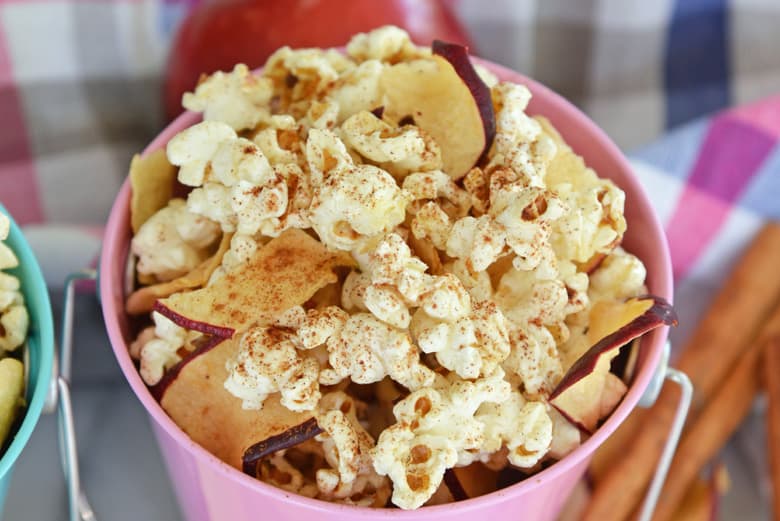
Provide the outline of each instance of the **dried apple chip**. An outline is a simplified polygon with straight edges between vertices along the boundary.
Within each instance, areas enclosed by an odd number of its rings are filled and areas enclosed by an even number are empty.
[[[242,400],[233,396],[222,385],[228,376],[226,362],[236,357],[239,347],[239,339],[231,339],[202,347],[171,370],[172,377],[166,380],[164,388],[160,390],[162,407],[182,430],[194,441],[223,461],[236,468],[241,470],[244,453],[260,440],[265,440],[289,431],[295,427],[312,419],[311,413],[298,413],[290,411],[281,405],[278,393],[269,396],[261,410],[246,410],[242,408]]]
[[[384,69],[380,77],[380,84],[385,93],[384,116],[399,123],[410,117],[417,126],[432,136],[440,148],[445,172],[455,179],[463,177],[491,146],[495,133],[495,116],[489,89],[479,77],[469,59],[466,48],[458,45],[434,42],[432,58],[399,63]]]
[[[187,274],[170,281],[143,287],[135,291],[126,300],[126,311],[132,315],[147,313],[152,311],[156,301],[182,291],[199,288],[205,285],[213,273],[220,265],[224,255],[230,247],[232,234],[224,234],[216,252]]]
[[[610,411],[619,401],[624,391],[615,381],[608,381],[611,360],[618,354],[621,346],[657,327],[664,325],[676,325],[677,317],[671,305],[662,298],[653,296],[643,296],[630,299],[623,302],[598,302],[591,311],[588,338],[592,347],[575,362],[550,395],[549,402],[570,421],[587,432],[593,432],[606,410]]]
[[[333,252],[303,231],[291,228],[258,250],[252,258],[208,287],[185,293],[178,293],[155,302],[154,309],[181,327],[222,337],[232,337],[236,331],[241,331],[253,325],[268,325],[283,312],[310,299],[321,288],[338,280],[334,270],[338,266],[354,266],[354,261],[346,252]]]
[[[498,472],[490,469],[480,462],[475,462],[467,466],[453,468],[445,470],[444,481],[454,501],[458,501],[481,496],[498,490]]]
[[[129,172],[131,187],[131,226],[134,234],[138,232],[143,223],[159,210],[167,205],[168,201],[173,197],[173,191],[177,173],[177,168],[168,162],[165,149],[161,149],[143,157],[137,154],[132,159]]]

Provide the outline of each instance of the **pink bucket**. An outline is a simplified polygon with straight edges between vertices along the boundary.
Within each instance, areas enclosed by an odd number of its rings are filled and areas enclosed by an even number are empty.
[[[568,456],[535,475],[517,484],[484,496],[447,505],[424,507],[416,511],[393,509],[372,509],[334,504],[292,494],[249,477],[224,463],[193,442],[166,414],[147,389],[128,353],[130,326],[124,307],[123,283],[131,233],[129,212],[130,186],[126,180],[116,199],[107,225],[100,267],[100,294],[105,322],[116,358],[131,387],[148,412],[185,518],[189,521],[246,521],[264,519],[279,521],[309,519],[320,521],[374,520],[381,519],[471,521],[477,517],[494,521],[528,519],[545,521],[555,519],[576,483],[580,480],[594,452],[617,428],[635,407],[658,365],[667,335],[667,328],[656,329],[642,339],[637,377],[619,406],[594,435]],[[515,72],[488,62],[477,60],[502,79],[527,85],[534,95],[528,113],[546,115],[573,148],[599,175],[613,179],[626,192],[626,215],[628,230],[624,242],[625,248],[639,257],[647,266],[649,292],[672,301],[672,277],[669,253],[662,226],[623,154],[595,124],[569,102],[547,88]],[[146,149],[145,154],[161,148],[179,131],[199,121],[200,115],[185,112],[164,130]]]

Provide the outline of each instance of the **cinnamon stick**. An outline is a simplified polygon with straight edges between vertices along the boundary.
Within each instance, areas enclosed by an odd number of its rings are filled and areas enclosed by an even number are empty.
[[[693,483],[702,467],[721,450],[748,414],[752,403],[760,387],[758,363],[767,345],[780,342],[780,306],[778,306],[769,320],[762,329],[757,340],[741,358],[733,370],[685,433],[676,453],[660,496],[653,521],[668,521],[682,500],[688,487]]]
[[[762,364],[764,384],[768,400],[768,406],[766,415],[767,435],[767,445],[771,480],[773,521],[780,521],[780,339],[776,338],[765,346]]]
[[[694,399],[691,410],[691,419],[695,419],[702,407],[722,384],[732,368],[752,344],[756,334],[780,297],[780,278],[777,273],[780,262],[780,224],[771,223],[764,226],[738,262],[674,365],[688,374],[695,388]],[[678,386],[669,385],[665,387],[654,407],[642,415],[649,421],[643,421],[641,428],[597,484],[583,519],[587,521],[624,521],[644,497],[645,490],[653,474],[673,419],[679,398]]]

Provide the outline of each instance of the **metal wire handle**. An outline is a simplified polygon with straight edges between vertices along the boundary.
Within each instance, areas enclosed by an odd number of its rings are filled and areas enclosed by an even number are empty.
[[[639,407],[648,408],[655,404],[661,389],[666,381],[671,381],[679,385],[681,389],[681,395],[673,421],[660,459],[657,465],[655,473],[647,492],[637,521],[650,521],[653,515],[684,426],[693,396],[693,386],[688,376],[684,373],[668,366],[670,345],[667,341],[660,363],[648,387],[639,402]]]
[[[59,359],[55,357],[52,381],[44,408],[47,413],[58,412],[58,439],[61,463],[67,486],[69,507],[68,506],[69,521],[97,521],[94,512],[81,486],[80,479],[77,448],[70,387],[72,363],[75,284],[80,280],[96,280],[97,274],[95,270],[84,270],[70,275],[67,279],[65,285]]]

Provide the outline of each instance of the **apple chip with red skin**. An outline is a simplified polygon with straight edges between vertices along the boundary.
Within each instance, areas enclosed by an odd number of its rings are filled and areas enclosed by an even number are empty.
[[[290,229],[260,248],[253,257],[209,286],[195,291],[178,293],[157,301],[153,309],[183,328],[230,339],[236,331],[242,331],[253,325],[269,325],[285,311],[310,299],[321,288],[338,280],[334,270],[337,266],[354,266],[354,260],[346,252],[333,252],[303,231],[296,229]]]
[[[281,405],[278,393],[270,395],[265,401],[261,410],[247,410],[242,408],[242,400],[229,393],[223,385],[228,376],[226,361],[236,358],[240,340],[212,337],[212,341],[200,347],[168,372],[160,383],[151,390],[160,398],[160,404],[177,425],[194,441],[223,461],[238,469],[242,469],[242,462],[245,451],[259,441],[281,435],[312,419],[311,413],[295,413]]]
[[[130,294],[126,302],[126,311],[132,315],[147,313],[153,311],[155,302],[159,299],[167,297],[178,292],[201,287],[205,285],[214,271],[221,263],[224,255],[230,247],[232,234],[224,234],[216,252],[188,273],[173,280],[142,287]]]
[[[610,362],[619,352],[620,347],[649,331],[663,325],[677,325],[676,313],[670,304],[662,298],[653,296],[643,296],[629,299],[623,302],[612,302],[604,301],[596,303],[591,311],[589,329],[587,335],[591,348],[574,363],[550,395],[548,402],[573,423],[586,432],[593,432],[601,418],[609,414],[619,402],[626,389],[620,380],[610,373]]]
[[[436,41],[433,45],[433,58],[399,63],[385,69],[380,78],[380,84],[385,94],[384,112],[383,117],[398,122],[410,117],[419,128],[431,135],[441,150],[444,171],[456,180],[463,177],[489,149],[495,135],[495,115],[489,88],[481,79],[472,65],[466,47]]]

